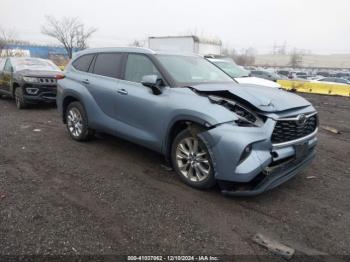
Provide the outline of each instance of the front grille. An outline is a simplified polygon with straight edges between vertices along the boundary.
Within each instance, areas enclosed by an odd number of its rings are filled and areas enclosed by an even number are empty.
[[[57,86],[50,86],[43,85],[39,86],[34,86],[39,88],[41,92],[52,92],[56,93],[57,89]]]
[[[318,123],[317,114],[307,117],[306,122],[303,124],[299,124],[297,120],[278,120],[275,126],[271,139],[272,143],[274,144],[286,142],[298,139],[306,136],[312,133],[316,130]]]

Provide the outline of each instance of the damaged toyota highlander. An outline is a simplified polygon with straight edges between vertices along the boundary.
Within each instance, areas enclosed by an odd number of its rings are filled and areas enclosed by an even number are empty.
[[[278,186],[298,174],[310,164],[315,155],[315,147],[317,142],[318,118],[315,108],[307,101],[301,97],[282,90],[247,84],[238,84],[229,76],[207,60],[196,55],[159,52],[138,48],[109,48],[107,49],[91,49],[80,52],[72,60],[58,83],[57,98],[58,109],[70,135],[74,140],[81,141],[90,139],[96,131],[108,133],[141,145],[163,154],[170,163],[183,182],[195,188],[206,189],[218,184],[224,194],[231,195],[255,195]]]

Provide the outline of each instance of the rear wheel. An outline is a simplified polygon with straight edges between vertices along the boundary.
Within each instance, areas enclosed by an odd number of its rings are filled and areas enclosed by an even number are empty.
[[[178,134],[173,143],[172,148],[172,152],[171,157],[173,166],[175,170],[182,180],[187,184],[195,188],[202,189],[206,189],[214,186],[216,182],[214,176],[214,170],[212,162],[210,155],[206,146],[203,142],[197,135],[194,135],[187,129]]]
[[[27,105],[24,99],[23,92],[22,88],[21,87],[17,87],[15,90],[15,97],[16,107],[19,109],[23,109],[27,107]]]
[[[70,135],[74,140],[81,141],[85,141],[91,139],[94,135],[94,130],[90,129],[88,125],[88,120],[86,112],[83,106],[80,102],[72,102],[68,107],[66,111],[66,115],[67,129]]]

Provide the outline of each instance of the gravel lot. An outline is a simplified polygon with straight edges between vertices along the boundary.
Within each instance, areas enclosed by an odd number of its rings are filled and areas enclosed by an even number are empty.
[[[5,98],[0,99],[0,254],[7,254],[174,254],[252,254],[265,255],[270,253],[250,240],[255,233],[260,232],[296,249],[298,254],[325,254],[350,255],[350,98],[314,95],[303,95],[319,109],[321,124],[339,129],[342,134],[337,134],[321,129],[319,133],[318,155],[312,165],[304,172],[279,188],[253,198],[228,198],[223,196],[217,188],[207,191],[194,190],[181,183],[173,171],[167,170],[162,156],[131,143],[101,134],[93,142],[79,143],[70,139],[55,108],[48,106],[33,107],[22,111],[17,110],[13,101]]]

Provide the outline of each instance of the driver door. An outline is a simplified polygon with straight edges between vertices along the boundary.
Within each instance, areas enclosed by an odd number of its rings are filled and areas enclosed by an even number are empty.
[[[164,93],[157,95],[154,94],[150,88],[140,84],[144,75],[157,75],[162,78],[159,71],[149,57],[143,54],[128,54],[124,70],[124,76],[119,83],[116,95],[116,101],[115,105],[116,115],[118,119],[123,125],[123,130],[117,130],[123,132],[124,138],[126,135],[129,140],[136,141],[145,146],[150,147],[156,150],[160,149],[160,137],[157,135],[162,128],[162,116],[167,111],[161,109],[165,106],[168,95]]]
[[[0,85],[1,91],[3,91],[7,93],[10,93],[11,82],[12,74],[13,74],[12,69],[12,65],[10,60],[11,59],[7,58],[3,70],[1,71],[0,80]]]

